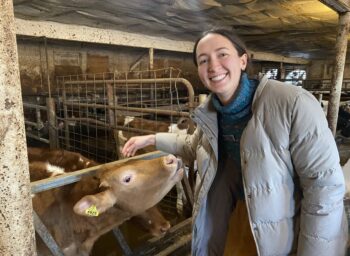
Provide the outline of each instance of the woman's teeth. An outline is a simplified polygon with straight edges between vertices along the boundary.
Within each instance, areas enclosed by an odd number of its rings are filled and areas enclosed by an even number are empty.
[[[225,78],[226,76],[226,74],[223,74],[210,78],[210,80],[215,81],[219,81]]]

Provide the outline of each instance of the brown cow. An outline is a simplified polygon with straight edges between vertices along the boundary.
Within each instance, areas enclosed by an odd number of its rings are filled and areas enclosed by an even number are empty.
[[[100,236],[118,226],[130,218],[140,214],[152,207],[162,199],[165,195],[183,176],[182,162],[174,156],[170,155],[165,157],[149,160],[133,160],[129,161],[122,166],[109,166],[102,170],[98,177],[86,177],[74,184],[68,185],[58,193],[55,193],[56,200],[51,204],[49,208],[43,211],[39,215],[50,231],[59,245],[67,256],[74,255],[89,255],[94,243]],[[39,201],[33,201],[34,210],[41,206]]]
[[[79,153],[69,151],[60,149],[51,150],[47,148],[38,148],[30,147],[27,149],[28,153],[28,158],[29,162],[38,161],[44,162],[48,162],[52,165],[58,166],[62,168],[67,172],[70,172],[96,166],[99,164],[94,161],[83,156]]]
[[[158,132],[165,132],[181,134],[188,134],[192,121],[188,118],[182,117],[178,119],[177,123],[170,123],[162,121],[149,120],[147,119],[130,116],[118,116],[118,125],[122,125],[126,128],[132,128],[144,130],[144,134],[148,134]],[[177,210],[180,215],[191,215],[191,207],[185,196],[185,193],[181,184],[176,184],[177,195],[177,199],[176,206]],[[115,140],[119,141],[118,142],[118,147],[117,151],[121,152],[125,144],[131,137],[140,135],[140,132],[130,131],[124,131],[120,130],[114,133]],[[136,153],[136,155],[144,154],[150,152],[157,150],[154,145],[152,145],[139,149]],[[190,183],[194,185],[194,176],[190,173]],[[118,156],[120,159],[125,158],[120,152]]]
[[[34,181],[54,176],[68,172],[74,171],[98,165],[98,163],[83,156],[79,153],[58,149],[39,148],[29,147],[28,150],[28,157],[30,164],[30,180]],[[171,227],[169,221],[165,219],[165,218],[156,206],[154,206],[143,213],[135,217],[135,218],[140,225],[154,236],[160,236],[165,234],[167,230]],[[52,203],[54,199],[53,194],[56,190],[50,191],[46,191],[37,195],[44,201],[46,202],[42,208],[46,209],[48,204]],[[32,200],[38,200],[36,197]],[[41,211],[44,209],[38,209]]]
[[[48,161],[44,162],[35,160],[37,161],[30,161],[29,164],[30,176],[30,180],[31,182],[36,181],[43,179],[60,175],[65,173],[65,169],[61,167],[52,164]]]
[[[170,229],[171,225],[170,223],[163,215],[159,210],[157,206],[154,206],[142,213],[132,218],[136,220],[145,230],[150,232],[154,237],[162,236],[163,235]]]
[[[43,162],[35,161],[29,163],[30,181],[32,182],[64,174],[64,169],[60,167],[52,165],[47,162]],[[55,187],[55,189],[44,191],[40,193],[32,195],[32,200],[34,205],[36,205],[36,210],[37,214],[42,215],[56,200],[56,194],[59,193],[59,189]]]
[[[190,126],[190,119],[182,117],[175,123],[170,123],[162,121],[149,120],[147,119],[130,116],[119,116],[118,123],[119,126],[124,126],[126,129],[131,128],[137,129],[144,130],[144,134],[149,134],[159,132],[167,132],[181,134],[186,134]],[[124,131],[120,130],[113,135],[118,142],[119,148],[119,153],[127,141],[129,139],[133,136],[141,135],[139,132],[131,131]],[[137,154],[142,154],[154,151],[156,150],[154,146],[149,146],[138,150]],[[118,157],[123,158],[123,156],[121,155]]]

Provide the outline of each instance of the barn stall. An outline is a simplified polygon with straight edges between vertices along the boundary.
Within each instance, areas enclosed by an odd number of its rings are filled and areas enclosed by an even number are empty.
[[[175,124],[182,118],[188,119],[190,110],[192,110],[195,104],[193,87],[188,80],[180,77],[180,71],[172,68],[166,70],[160,70],[129,72],[119,74],[115,73],[91,74],[57,77],[57,94],[50,93],[51,97],[43,100],[36,96],[35,100],[47,103],[43,105],[24,102],[25,114],[28,137],[42,143],[71,151],[78,152],[100,163],[104,163],[121,159],[120,148],[120,131],[133,136],[154,133],[159,131],[168,132],[160,129],[160,125],[165,123],[167,129],[170,124]],[[138,249],[152,256],[156,249],[164,248],[164,244],[172,243],[172,251],[176,250],[176,240],[182,239],[178,246],[189,246],[189,233],[191,205],[185,202],[193,202],[192,190],[189,181],[185,178],[183,188],[176,188],[187,192],[184,194],[190,197],[183,203],[175,188],[163,199],[159,206],[162,212],[173,226],[172,237],[161,241],[155,239],[144,249]],[[133,253],[128,244],[139,243],[150,237],[143,234],[126,231],[126,238],[120,230],[113,231],[125,255]],[[138,118],[139,123],[137,128],[130,127],[130,123],[124,124],[126,118]],[[126,224],[121,230],[133,228]],[[133,238],[140,234],[144,236],[137,239]],[[193,124],[188,124],[187,132]],[[182,214],[185,206],[187,214]],[[30,121],[30,116],[36,120]],[[45,117],[45,122],[41,116]],[[158,245],[162,243],[162,247]]]
[[[27,140],[30,145],[48,146],[76,151],[101,163],[117,160],[120,156],[118,135],[122,132],[136,134],[143,134],[158,130],[135,128],[119,121],[131,116],[157,122],[177,123],[181,117],[187,117],[198,103],[198,94],[207,93],[196,77],[196,70],[191,64],[191,50],[193,38],[190,34],[199,34],[193,23],[193,18],[203,22],[203,16],[210,20],[211,12],[222,14],[228,10],[236,20],[231,22],[247,41],[249,47],[255,50],[251,55],[253,61],[251,76],[260,72],[271,73],[271,77],[282,80],[314,90],[317,97],[331,100],[329,113],[337,113],[340,90],[346,95],[348,66],[344,58],[344,38],[338,37],[336,65],[327,60],[336,39],[335,31],[338,24],[338,15],[320,2],[325,2],[339,13],[340,20],[339,31],[346,34],[348,29],[343,27],[347,22],[347,4],[342,1],[289,1],[289,6],[280,1],[249,2],[228,5],[219,1],[200,1],[196,4],[187,4],[182,1],[164,2],[154,1],[144,10],[140,10],[140,3],[133,1],[129,6],[119,3],[91,3],[84,5],[77,3],[68,6],[63,0],[58,7],[51,2],[29,1],[14,1],[15,27],[11,19],[3,21],[2,26],[6,31],[10,28],[17,37],[19,65]],[[169,19],[168,30],[174,32],[169,37],[163,29],[155,29],[159,17],[144,20],[144,14],[136,24],[129,20],[127,13],[147,13],[147,9],[154,9],[167,7],[174,14],[170,17],[179,17],[185,11],[181,19]],[[164,202],[161,210],[167,213],[176,227],[188,224],[188,220],[177,223],[179,218],[176,207],[177,196],[174,190]],[[243,16],[249,14],[256,18],[249,24],[269,35],[279,24],[293,32],[286,35],[284,30],[274,34],[274,43],[266,36],[253,35]],[[186,22],[187,34],[182,38],[174,23]],[[301,19],[314,32],[296,33]],[[348,146],[340,144],[340,152],[344,159],[348,157]],[[1,9],[6,12],[5,18],[12,12],[12,1]],[[190,238],[187,231],[185,240],[174,244],[188,246]],[[203,29],[217,23],[218,15],[215,19],[204,23]],[[151,255],[155,254],[151,241],[146,247]],[[178,248],[164,248],[164,255],[170,254]],[[301,4],[315,11],[311,14],[301,9]],[[124,243],[124,254],[130,253],[128,249],[130,241]],[[16,182],[26,180],[25,173],[21,173]],[[284,16],[278,21],[273,20],[274,13]],[[119,236],[120,242],[128,231],[121,228],[123,236]],[[103,23],[93,22],[104,16]],[[299,24],[295,27],[288,27],[286,23]],[[110,16],[125,17],[117,21]],[[146,29],[152,36],[142,34]],[[323,33],[315,33],[315,28],[320,29]],[[112,16],[106,9],[114,10]],[[107,256],[114,252],[102,252]],[[5,65],[11,61],[4,58]],[[288,36],[294,41],[288,43]],[[296,35],[300,36],[300,40],[295,40]],[[285,13],[293,13],[293,18]],[[328,23],[318,22],[323,19]],[[16,244],[11,239],[11,246]],[[271,18],[267,24],[266,17]],[[131,248],[136,251],[142,249]]]

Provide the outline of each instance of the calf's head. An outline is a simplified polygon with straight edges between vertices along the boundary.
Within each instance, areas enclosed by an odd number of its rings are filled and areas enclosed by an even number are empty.
[[[108,169],[104,170],[100,177],[100,186],[104,191],[91,195],[85,196],[78,201],[74,207],[74,212],[80,215],[89,216],[96,216],[104,212],[115,205],[122,210],[136,215],[155,205],[163,198],[176,183],[180,181],[183,175],[182,161],[174,156],[170,155],[164,157],[148,160],[131,160],[122,165],[114,167],[108,167]]]
[[[139,224],[141,224],[145,230],[149,231],[154,237],[162,236],[163,235],[171,228],[171,224],[170,223],[163,215],[157,207],[158,206],[154,206],[139,215],[135,216],[135,218]]]

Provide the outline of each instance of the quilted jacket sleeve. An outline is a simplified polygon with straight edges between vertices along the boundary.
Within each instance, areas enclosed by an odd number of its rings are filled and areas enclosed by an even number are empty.
[[[192,135],[183,135],[172,133],[156,133],[156,148],[162,151],[180,156],[183,160],[187,164],[191,162],[195,159],[196,149],[199,140],[200,128],[197,128]]]
[[[325,116],[319,104],[312,95],[306,92],[302,92],[296,97],[293,108],[291,119],[290,144],[290,148],[293,164],[300,180],[303,196],[301,208],[301,217],[300,232],[298,242],[298,255],[308,256],[331,255],[345,255],[345,249],[347,237],[347,226],[344,211],[343,198],[345,190],[344,178],[339,162],[339,156],[333,135],[328,127]]]

